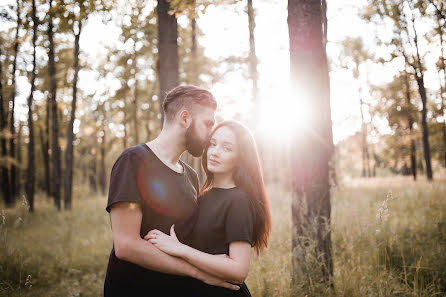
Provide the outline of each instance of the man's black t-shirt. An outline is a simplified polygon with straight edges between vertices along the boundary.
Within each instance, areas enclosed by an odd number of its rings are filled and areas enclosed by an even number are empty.
[[[172,224],[175,224],[179,239],[183,242],[188,243],[188,237],[192,230],[195,218],[194,214],[197,210],[198,179],[194,170],[180,160],[184,173],[178,173],[170,168],[160,160],[146,144],[141,144],[125,150],[119,157],[114,165],[111,173],[107,209],[110,213],[110,207],[116,202],[131,202],[138,203],[142,210],[142,218],[140,234],[143,238],[151,229],[157,229],[167,234]],[[113,248],[110,254],[104,288],[105,297],[118,296],[172,296],[186,288],[190,278],[156,272],[117,258]]]
[[[194,229],[190,237],[189,245],[196,249],[209,254],[225,254],[229,255],[229,243],[237,241],[244,241],[253,244],[253,213],[248,194],[237,187],[228,189],[218,188],[213,188],[198,198],[198,211]],[[233,291],[220,287],[213,286],[197,281],[195,283],[197,295],[201,297],[251,296],[245,283],[243,283],[239,291]]]

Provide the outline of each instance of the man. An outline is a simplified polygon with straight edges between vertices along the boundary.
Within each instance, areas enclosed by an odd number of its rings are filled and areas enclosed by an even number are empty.
[[[111,172],[107,210],[110,214],[113,239],[113,248],[110,255],[104,286],[105,297],[162,296],[193,296],[193,292],[187,292],[188,284],[195,278],[207,283],[232,289],[238,289],[238,287],[208,274],[180,259],[166,255],[142,238],[151,230],[155,228],[169,234],[170,225],[175,224],[182,241],[187,241],[187,235],[193,226],[193,214],[197,206],[197,197],[199,192],[197,175],[193,169],[179,159],[182,153],[186,150],[196,157],[200,156],[214,123],[215,112],[217,105],[214,98],[210,92],[193,86],[179,86],[168,92],[163,104],[164,118],[163,128],[157,139],[126,149],[118,158]]]

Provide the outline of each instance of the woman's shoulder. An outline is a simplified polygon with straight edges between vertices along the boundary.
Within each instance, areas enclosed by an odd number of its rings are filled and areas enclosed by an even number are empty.
[[[237,201],[244,200],[249,201],[249,195],[243,190],[237,187],[229,188],[228,189],[222,188],[216,188],[214,187],[199,196],[200,199],[204,199],[211,198],[211,201],[214,197],[216,199],[223,200],[227,202],[232,203],[233,201]]]
[[[231,199],[240,199],[249,200],[249,194],[245,191],[242,189],[238,187],[235,187],[231,189],[232,191],[230,195],[227,195],[231,197]]]
[[[242,189],[241,189],[237,187],[231,189],[226,198],[228,202],[232,207],[233,208],[243,208],[241,209],[251,208],[251,201],[250,197],[248,193]]]

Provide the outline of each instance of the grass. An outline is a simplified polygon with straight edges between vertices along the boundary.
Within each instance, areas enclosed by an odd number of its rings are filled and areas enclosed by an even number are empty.
[[[424,181],[413,182],[408,178],[389,178],[383,179],[363,180],[359,179],[344,181],[334,192],[332,199],[332,233],[335,291],[337,296],[446,296],[446,181],[441,179],[431,183]],[[41,195],[36,198],[36,214],[27,214],[27,206],[19,203],[12,209],[5,209],[0,205],[0,296],[101,296],[108,257],[112,244],[109,217],[105,210],[106,198],[98,195],[83,194],[82,189],[78,189],[72,212],[57,212],[49,199]],[[317,284],[300,283],[296,286],[302,289],[291,291],[291,253],[290,192],[285,188],[270,186],[269,191],[274,223],[269,249],[259,256],[253,255],[250,273],[247,282],[253,296],[323,296],[314,289]]]

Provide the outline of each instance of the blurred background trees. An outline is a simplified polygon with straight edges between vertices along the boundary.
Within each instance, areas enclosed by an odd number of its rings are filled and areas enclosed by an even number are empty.
[[[245,115],[235,112],[232,116],[244,121],[255,130],[264,162],[265,176],[269,182],[276,182],[289,173],[290,165],[285,156],[289,147],[266,137],[258,125],[272,125],[276,118],[261,114],[261,90],[257,38],[255,1],[155,1],[135,0],[124,3],[110,0],[53,2],[40,0],[19,0],[0,5],[0,16],[3,28],[0,32],[0,130],[2,201],[10,207],[24,193],[32,206],[34,189],[53,197],[56,207],[70,209],[77,186],[88,184],[91,191],[106,192],[109,173],[114,159],[123,148],[152,139],[159,132],[162,122],[161,107],[164,93],[177,84],[188,83],[211,89],[217,83],[225,83],[228,73],[240,70],[247,78],[246,87],[250,92],[250,111]],[[356,134],[344,138],[335,144],[335,175],[341,178],[385,176],[399,174],[433,179],[435,172],[443,172],[446,165],[446,125],[445,121],[446,71],[445,4],[438,0],[427,1],[369,0],[360,12],[364,22],[376,29],[373,44],[360,37],[348,37],[342,42],[329,44],[337,47],[337,55],[329,54],[328,72],[344,71],[351,76],[360,116]],[[206,54],[198,21],[211,7],[242,7],[246,24],[244,30],[248,48],[237,56],[232,55],[222,58],[212,58]],[[119,30],[119,39],[111,46],[102,46],[90,40],[88,46],[100,48],[93,57],[83,51],[82,36],[92,21],[111,25]],[[378,84],[374,81],[372,68],[393,69],[393,80]],[[184,158],[199,171],[200,161],[185,154]]]

